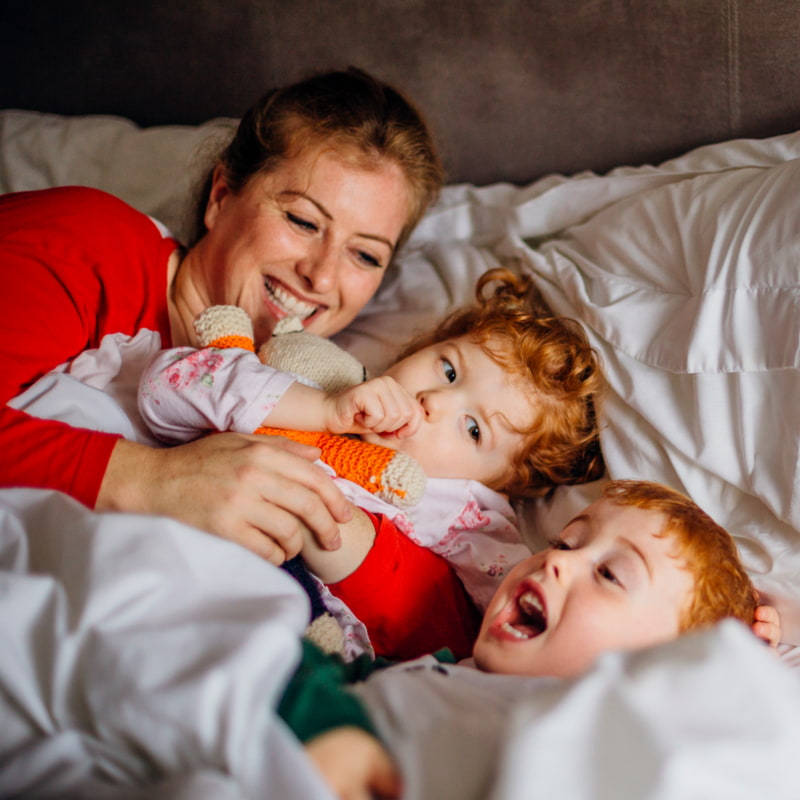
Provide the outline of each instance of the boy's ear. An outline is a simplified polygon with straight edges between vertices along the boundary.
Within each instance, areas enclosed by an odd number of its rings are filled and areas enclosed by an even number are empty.
[[[231,192],[227,179],[223,164],[218,164],[214,169],[212,176],[212,183],[206,208],[204,215],[204,221],[207,229],[211,230],[218,216],[221,205],[224,200]]]

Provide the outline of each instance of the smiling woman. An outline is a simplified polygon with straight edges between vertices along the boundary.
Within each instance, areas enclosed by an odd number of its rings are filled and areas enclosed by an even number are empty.
[[[175,344],[196,343],[192,322],[205,308],[215,305],[237,305],[246,310],[253,321],[256,343],[266,341],[278,320],[288,315],[301,317],[309,330],[325,337],[345,327],[374,294],[393,255],[409,214],[410,194],[404,174],[395,162],[379,162],[371,169],[356,167],[329,147],[317,145],[305,149],[292,159],[281,162],[272,172],[255,175],[237,193],[230,188],[224,166],[216,167],[204,218],[207,232],[184,258],[175,280],[175,303],[185,336]]]
[[[327,337],[343,328],[373,295],[391,258],[436,196],[442,181],[441,167],[425,123],[415,108],[395,89],[356,69],[319,75],[269,93],[243,116],[234,138],[209,176],[198,212],[199,231],[188,250],[147,217],[104,192],[76,187],[6,195],[0,201],[0,266],[6,290],[0,302],[3,338],[0,392],[5,403],[54,367],[100,345],[106,334],[134,335],[144,328],[159,332],[163,345],[196,343],[192,322],[210,303],[241,304],[255,320],[257,337],[266,338],[279,318],[301,310],[308,328]],[[344,498],[314,461],[319,451],[280,439],[226,433],[169,449],[153,448],[104,433],[42,420],[5,405],[0,413],[0,484],[60,489],[93,508],[163,514],[233,540],[278,563],[297,552],[305,532],[312,531],[324,546],[338,546],[338,523],[350,518]],[[38,343],[29,359],[18,354],[29,353],[31,336]]]

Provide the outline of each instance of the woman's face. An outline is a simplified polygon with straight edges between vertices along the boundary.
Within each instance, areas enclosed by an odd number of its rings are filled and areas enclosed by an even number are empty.
[[[230,191],[221,168],[216,170],[205,218],[207,233],[187,256],[190,290],[183,295],[194,316],[211,304],[232,304],[244,308],[253,319],[257,344],[268,338],[278,320],[286,316],[301,316],[308,331],[327,337],[345,327],[374,294],[394,253],[394,248],[410,212],[409,190],[399,165],[383,161],[374,169],[361,168],[330,149],[309,148],[269,173],[255,176],[237,193]]]

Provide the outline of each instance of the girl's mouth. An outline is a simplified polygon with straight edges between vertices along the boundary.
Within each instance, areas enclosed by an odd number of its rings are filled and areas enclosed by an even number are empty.
[[[316,304],[312,304],[301,300],[270,278],[266,277],[264,281],[265,288],[273,304],[287,316],[297,317],[303,320],[307,319],[317,312],[319,308]]]
[[[537,637],[547,629],[547,613],[543,598],[540,593],[531,587],[527,587],[517,596],[515,601],[512,605],[510,616],[500,626],[501,630],[518,640],[527,640]]]

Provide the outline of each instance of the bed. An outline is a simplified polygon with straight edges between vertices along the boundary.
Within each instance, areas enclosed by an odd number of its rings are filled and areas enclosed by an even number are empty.
[[[616,798],[650,800],[698,798],[797,798],[799,791],[791,766],[800,745],[800,474],[800,291],[800,60],[794,4],[693,3],[686,0],[643,11],[615,2],[543,3],[508,2],[488,12],[478,3],[396,3],[373,13],[355,1],[323,24],[308,1],[292,15],[254,2],[204,3],[206,18],[145,6],[137,20],[119,12],[86,19],[70,40],[38,3],[8,11],[3,59],[23,78],[0,93],[0,192],[74,183],[106,188],[183,235],[188,224],[191,188],[214,144],[225,138],[248,97],[252,68],[276,82],[346,58],[405,86],[431,114],[448,165],[449,185],[409,242],[376,298],[337,340],[374,370],[386,363],[396,343],[467,298],[479,273],[501,261],[532,273],[553,310],[581,320],[610,377],[601,438],[610,477],[654,478],[686,491],[733,533],[758,588],[781,611],[785,642],[776,658],[734,623],[639,654],[610,654],[582,679],[566,683],[485,676],[465,668],[416,669],[362,688],[403,768],[406,798]],[[164,519],[95,515],[56,493],[0,490],[0,600],[6,646],[0,656],[0,797],[328,798],[302,752],[270,709],[294,660],[305,611],[303,596],[285,576],[235,547]],[[599,489],[591,485],[560,489],[553,498],[519,507],[520,523],[529,543],[539,546]],[[211,91],[170,93],[196,81],[167,57],[177,23],[198,50],[180,49],[183,64],[208,51]],[[101,28],[126,43],[134,63],[95,74],[105,52],[96,35]],[[242,36],[229,64],[202,47],[214,30]],[[54,47],[47,59],[33,59],[35,31]],[[165,82],[144,93],[141,76],[158,67]],[[298,41],[320,45],[317,53],[293,56]],[[398,46],[391,58],[371,41],[388,38]]]

